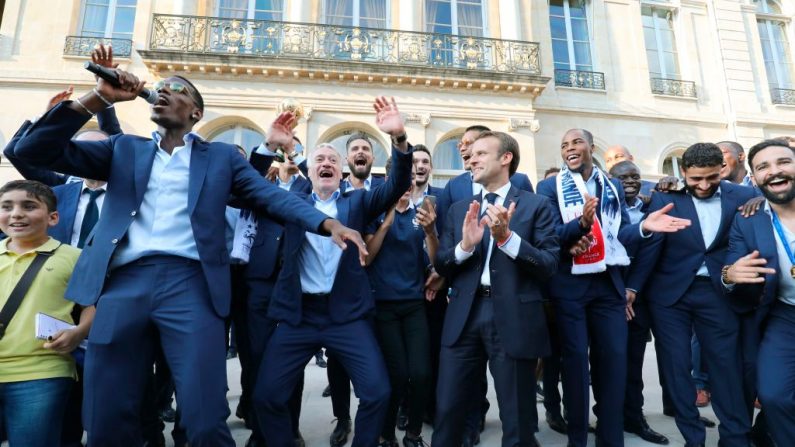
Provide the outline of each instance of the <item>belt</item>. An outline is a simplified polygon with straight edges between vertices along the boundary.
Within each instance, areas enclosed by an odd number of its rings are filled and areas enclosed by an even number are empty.
[[[483,297],[491,297],[491,288],[490,286],[486,286],[480,285],[477,290],[476,296]]]
[[[326,300],[330,297],[330,293],[317,294],[313,293],[302,293],[302,298],[306,300]]]
[[[712,279],[708,276],[702,276],[699,275],[695,276],[695,281],[706,282],[712,282]]]
[[[148,255],[140,258],[125,265],[151,265],[174,264],[200,264],[200,261],[179,256],[171,255]]]

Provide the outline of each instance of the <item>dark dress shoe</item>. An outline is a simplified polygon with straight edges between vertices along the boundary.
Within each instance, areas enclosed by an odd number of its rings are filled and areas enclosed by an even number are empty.
[[[346,444],[348,440],[348,437],[351,431],[351,419],[338,419],[336,426],[332,433],[330,437],[330,447],[340,447]]]
[[[479,430],[482,434],[485,428],[485,422],[487,413],[490,407],[490,402],[486,399],[484,402],[483,411],[482,416],[480,422]],[[479,442],[479,435],[478,437],[478,444]]]
[[[408,423],[408,416],[406,412],[404,407],[402,405],[398,407],[398,410],[396,426],[398,430],[405,431]]]
[[[392,439],[390,440],[385,440],[377,444],[377,447],[399,447],[399,445],[397,439]]]
[[[403,447],[430,447],[430,444],[424,441],[420,435],[416,438],[409,438],[408,436],[404,436],[402,441]],[[400,447],[396,445],[395,447]]]
[[[327,368],[327,363],[323,356],[323,354],[322,350],[315,354],[315,362],[318,367],[323,368]]]
[[[479,444],[480,442],[480,437],[479,433],[472,433],[474,434],[465,435],[462,445],[462,447],[474,447],[474,446]]]
[[[253,432],[248,439],[245,444],[245,447],[264,447],[264,442],[257,439],[255,434]]]
[[[546,420],[549,427],[553,430],[559,433],[563,434],[567,434],[568,428],[567,423],[563,417],[559,414],[554,414],[550,412],[546,412]]]
[[[331,392],[330,385],[327,385],[325,389],[323,390],[322,397],[326,398],[331,396]]]
[[[670,442],[667,437],[651,429],[646,420],[644,418],[639,425],[625,424],[624,429],[625,432],[632,433],[644,440],[651,443],[662,445],[666,445]]]
[[[702,424],[706,427],[708,428],[712,428],[716,427],[716,423],[710,419],[706,417],[700,416],[699,419]]]
[[[540,447],[540,443],[539,442],[533,434],[532,437],[530,441],[530,446],[533,447]]]
[[[305,441],[300,432],[300,431],[294,434],[294,439],[293,443],[294,447],[305,447],[306,445]]]

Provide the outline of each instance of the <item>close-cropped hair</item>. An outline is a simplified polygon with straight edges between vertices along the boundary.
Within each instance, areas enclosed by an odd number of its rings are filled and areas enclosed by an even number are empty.
[[[198,107],[203,113],[205,107],[203,97],[199,91],[196,87],[191,81],[184,77],[175,74],[174,78],[177,78],[183,81],[190,86],[195,94],[194,100],[195,98]]]
[[[795,148],[790,147],[788,141],[781,139],[768,139],[756,144],[749,149],[748,156],[748,162],[752,172],[754,170],[753,159],[761,150],[774,146],[779,147],[785,147],[790,148],[795,155]]]
[[[41,182],[30,180],[14,180],[8,182],[0,188],[0,196],[8,192],[15,191],[24,191],[29,198],[34,198],[44,203],[47,208],[48,212],[53,212],[57,210],[57,199],[51,188]]]
[[[358,132],[351,135],[346,142],[346,153],[349,148],[352,142],[356,140],[363,140],[367,142],[371,150],[373,149],[373,144],[370,138],[366,133]]]
[[[472,125],[466,128],[464,133],[472,131],[485,132],[491,131],[491,129],[484,125],[478,124],[474,125]]]
[[[716,143],[719,147],[722,145],[728,146],[732,151],[734,156],[737,157],[741,154],[745,152],[743,146],[738,143],[734,141],[727,140],[725,141],[721,141]]]
[[[682,168],[687,169],[694,167],[702,168],[709,167],[722,166],[724,162],[722,153],[717,145],[713,143],[708,143],[703,142],[696,143],[687,148],[682,156]]]
[[[413,146],[414,153],[415,152],[423,152],[428,154],[428,155],[431,160],[431,164],[432,164],[432,160],[433,158],[430,151],[426,146],[421,144],[418,144]]]
[[[512,155],[512,159],[509,168],[509,173],[511,176],[517,172],[520,158],[518,142],[511,136],[504,132],[492,131],[487,131],[480,134],[475,140],[476,141],[486,138],[492,137],[499,140],[499,144],[498,157],[510,152]]]
[[[547,169],[546,169],[543,176],[545,179],[548,175],[552,174],[556,174],[560,172],[562,170],[558,167],[551,167]]]
[[[337,154],[338,158],[340,158],[339,153],[335,147],[330,143],[321,143],[317,146],[316,146],[313,152],[323,148],[331,149],[332,150]],[[311,155],[307,157],[307,165],[311,167],[312,166],[314,165],[314,156]]]
[[[589,145],[593,145],[594,140],[593,135],[591,132],[585,129],[581,128],[572,128],[574,129],[569,129],[564,135],[564,136],[572,132],[580,132],[588,143]]]

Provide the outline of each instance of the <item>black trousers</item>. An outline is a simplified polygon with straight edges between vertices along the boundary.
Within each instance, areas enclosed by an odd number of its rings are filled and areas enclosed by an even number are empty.
[[[423,415],[428,397],[431,393],[431,376],[429,336],[424,300],[420,298],[415,300],[405,301],[376,301],[376,333],[389,375],[392,388],[392,393],[382,432],[383,439],[394,439],[398,406],[404,396],[408,396],[407,407],[408,422],[407,431],[418,436],[422,431]]]
[[[334,417],[341,420],[351,420],[350,407],[351,384],[349,375],[342,364],[336,357],[332,351],[326,348],[327,362],[327,377],[329,382],[331,394],[331,399]]]

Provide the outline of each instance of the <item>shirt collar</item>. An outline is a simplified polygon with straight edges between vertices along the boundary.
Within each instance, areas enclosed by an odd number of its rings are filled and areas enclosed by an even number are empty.
[[[82,193],[85,193],[92,190],[92,189],[88,187],[85,183],[85,181],[82,181],[83,185],[81,189]],[[103,185],[93,190],[98,191],[106,191],[107,184],[103,184]]]
[[[34,250],[36,253],[43,252],[49,252],[54,250],[62,244],[54,238],[50,237],[46,242],[38,247]],[[4,238],[0,243],[0,256],[8,253],[7,243],[9,242],[11,238]]]
[[[310,194],[312,198],[315,203],[319,202],[325,204],[329,203],[334,202],[338,199],[341,193],[339,187],[330,197],[329,199],[325,200],[320,199],[320,198],[314,191]]]
[[[639,198],[636,196],[635,200],[632,205],[629,206],[630,209],[634,209],[639,208],[643,206],[643,201]]]
[[[364,189],[369,191],[371,189],[372,179],[372,174],[371,174],[364,180],[363,185],[364,183]],[[348,192],[355,189],[351,182],[349,178],[346,178],[345,183],[346,191],[344,192]]]
[[[706,199],[700,199],[696,197],[692,194],[690,190],[686,189],[686,193],[691,197],[696,200],[707,201],[713,200],[720,199],[721,195],[721,187],[719,186],[717,190],[715,192],[710,198]]]
[[[287,185],[291,185],[295,182],[297,177],[298,177],[298,174],[295,174],[290,177],[289,181],[285,182],[282,181],[280,177],[277,176],[277,185],[283,185],[281,184]]]
[[[191,131],[183,136],[183,142],[185,143],[183,147],[193,143],[196,140],[203,141],[202,137],[195,132]],[[156,142],[158,148],[162,150],[161,146],[162,137],[157,131],[153,131],[152,133],[154,141]]]
[[[495,191],[493,192],[499,197],[503,199],[503,202],[507,195],[510,190],[511,186],[510,180],[509,182],[504,185]],[[485,200],[485,195],[489,192],[484,189],[483,189],[481,194],[482,196],[482,200]]]

